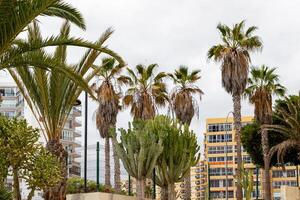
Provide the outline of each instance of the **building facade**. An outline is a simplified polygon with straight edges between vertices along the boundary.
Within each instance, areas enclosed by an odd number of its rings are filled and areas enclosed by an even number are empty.
[[[225,199],[226,195],[226,173],[227,171],[228,180],[227,184],[228,188],[228,195],[229,199],[235,199],[236,187],[236,182],[234,178],[237,166],[236,157],[236,147],[235,132],[233,129],[233,118],[210,118],[206,120],[206,131],[204,134],[204,140],[205,152],[204,150],[205,164],[207,169],[207,173],[205,181],[205,185],[202,189],[202,194],[209,195],[209,199]],[[271,170],[271,181],[273,198],[276,200],[280,200],[280,187],[284,185],[293,186],[297,186],[297,171],[295,166],[286,166],[286,171],[283,171],[281,167],[273,167]],[[257,169],[255,165],[252,162],[250,157],[245,150],[242,149],[242,154],[245,170],[253,170],[253,176],[254,186],[252,194],[253,198],[255,198],[257,194],[259,199],[262,199],[263,195],[262,193],[263,189],[263,170]],[[252,122],[253,117],[242,117],[242,126]],[[226,167],[226,148],[227,150],[227,161],[228,167]],[[258,194],[256,190],[256,183],[258,184]],[[257,178],[258,182],[255,182]]]

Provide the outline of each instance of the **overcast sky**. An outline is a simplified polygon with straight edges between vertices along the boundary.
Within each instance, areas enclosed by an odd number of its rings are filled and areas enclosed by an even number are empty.
[[[116,30],[107,43],[108,47],[120,54],[131,68],[139,63],[146,64],[157,63],[163,71],[171,72],[180,65],[187,65],[191,69],[201,69],[202,78],[199,82],[199,86],[205,93],[199,105],[199,119],[195,118],[192,123],[192,128],[197,134],[200,142],[202,142],[206,118],[215,117],[225,117],[232,108],[231,96],[225,92],[221,85],[220,63],[207,62],[206,55],[208,49],[213,45],[221,41],[216,27],[219,22],[231,25],[246,19],[246,26],[254,25],[260,27],[256,33],[260,36],[264,45],[263,51],[258,53],[251,53],[252,65],[258,65],[265,64],[271,67],[277,67],[283,84],[287,87],[290,94],[296,93],[299,89],[300,77],[300,25],[299,1],[272,0],[228,0],[224,1],[218,0],[98,0],[67,0],[81,11],[86,21],[88,29],[84,32],[74,26],[72,34],[93,41],[97,40],[106,28],[111,27]],[[53,18],[45,20],[41,17],[42,33],[46,36],[57,32],[62,21]],[[96,103],[91,103],[89,110],[89,143],[93,144],[99,137],[92,119],[93,112],[96,108]],[[130,116],[128,111],[124,111],[119,115],[118,126],[126,126]],[[82,54],[82,50],[72,49],[69,59],[70,62],[76,62]],[[245,101],[242,106],[242,115],[252,115],[254,109]]]

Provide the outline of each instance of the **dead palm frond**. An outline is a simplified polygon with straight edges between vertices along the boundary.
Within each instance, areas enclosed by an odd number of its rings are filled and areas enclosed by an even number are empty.
[[[166,73],[162,72],[155,75],[154,70],[159,66],[156,64],[152,64],[148,66],[141,65],[137,65],[135,69],[136,72],[129,68],[127,68],[127,76],[123,75],[118,78],[118,81],[121,83],[129,86],[123,99],[123,105],[126,107],[131,106],[131,114],[136,118],[145,120],[148,119],[152,119],[156,114],[157,110],[157,106],[164,107],[168,100],[166,85],[162,80],[166,77]]]
[[[202,90],[194,84],[201,78],[200,74],[199,76],[200,70],[195,70],[189,73],[187,66],[180,66],[178,70],[175,70],[174,74],[167,74],[174,82],[175,86],[170,95],[170,100],[171,110],[175,112],[176,116],[181,122],[189,125],[192,119],[196,113],[198,113],[199,108],[198,107],[197,100],[193,96],[198,94],[201,100],[202,95],[204,94]]]

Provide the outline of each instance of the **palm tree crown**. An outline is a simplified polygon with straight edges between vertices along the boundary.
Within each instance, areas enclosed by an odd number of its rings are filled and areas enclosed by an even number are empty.
[[[175,111],[176,116],[181,122],[186,123],[189,125],[195,113],[195,110],[199,110],[198,109],[197,101],[196,101],[193,96],[195,94],[199,94],[200,98],[204,94],[202,90],[197,86],[194,84],[201,78],[200,74],[199,76],[200,70],[196,70],[192,71],[189,74],[188,67],[184,66],[180,66],[178,70],[175,70],[174,74],[168,74],[169,77],[174,81],[175,87],[171,93],[170,96],[170,101],[172,110]]]
[[[216,61],[222,61],[221,69],[222,73],[222,84],[225,89],[228,93],[235,94],[242,94],[246,86],[248,76],[248,72],[250,59],[249,51],[257,50],[262,48],[262,42],[258,36],[253,36],[254,31],[258,28],[254,26],[249,27],[245,32],[244,27],[245,22],[243,21],[236,24],[231,28],[226,25],[220,24],[217,27],[221,35],[222,44],[215,45],[210,48],[207,55],[209,59],[213,59]]]
[[[272,95],[274,94],[278,96],[284,96],[285,92],[286,92],[286,88],[279,83],[279,76],[275,72],[276,68],[270,68],[264,65],[259,68],[252,68],[250,72],[251,76],[248,80],[248,86],[245,91],[245,95],[249,98],[250,103],[255,104],[255,117],[258,122],[263,123],[269,123],[272,118]]]
[[[262,129],[274,131],[285,136],[287,138],[283,142],[275,146],[270,149],[270,156],[277,152],[278,162],[282,163],[286,152],[292,147],[300,149],[300,112],[299,114],[300,106],[300,92],[299,95],[291,96],[284,99],[283,103],[279,104],[275,107],[275,111],[274,113],[275,117],[279,119],[282,123],[281,124],[267,125],[262,125]]]
[[[99,78],[98,82],[100,82],[100,87],[95,90],[97,94],[97,100],[99,105],[96,114],[96,124],[102,138],[108,137],[109,128],[113,128],[116,124],[116,120],[119,109],[119,102],[120,96],[116,89],[116,78],[115,76],[119,74],[125,65],[116,65],[117,61],[113,58],[104,58],[102,61],[102,65],[98,74],[97,74]]]
[[[166,88],[166,84],[161,81],[166,77],[166,73],[162,72],[158,73],[159,74],[154,75],[154,69],[158,67],[157,63],[146,66],[140,64],[136,66],[136,72],[128,68],[127,71],[129,76],[120,76],[119,81],[129,86],[123,99],[124,106],[131,106],[131,113],[135,118],[144,119],[142,120],[150,119],[154,117],[156,113],[156,106],[165,106],[168,98]]]

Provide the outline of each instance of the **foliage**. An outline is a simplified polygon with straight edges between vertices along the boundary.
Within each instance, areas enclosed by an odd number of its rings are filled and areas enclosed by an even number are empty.
[[[204,94],[202,90],[194,84],[201,78],[200,74],[199,76],[200,70],[196,70],[189,72],[188,67],[184,66],[180,66],[173,74],[167,74],[173,81],[175,85],[170,95],[170,102],[172,111],[175,111],[176,117],[183,123],[191,124],[190,123],[193,117],[198,110],[198,105],[196,99],[192,95],[198,94],[200,97]]]
[[[7,188],[0,184],[0,199],[3,200],[13,200],[12,193],[10,191],[9,192]]]
[[[221,61],[222,63],[221,67],[222,75],[222,84],[226,91],[231,94],[242,94],[246,87],[248,76],[248,71],[250,59],[249,51],[258,50],[262,48],[262,43],[259,37],[253,34],[258,28],[254,26],[249,27],[246,31],[245,29],[244,31],[245,21],[240,21],[242,22],[236,24],[231,28],[224,24],[220,24],[216,27],[220,33],[222,41],[222,44],[217,44],[210,48],[207,54],[208,58],[217,61]]]
[[[41,15],[46,16],[54,16],[66,19],[74,23],[81,28],[85,28],[85,24],[81,15],[78,11],[69,4],[61,0],[21,0],[23,1],[15,0],[1,0],[0,5],[0,16],[2,20],[0,27],[0,55],[2,56],[4,52],[11,48],[12,43],[19,34],[24,31],[25,27],[39,16]]]
[[[59,182],[61,178],[59,172],[61,167],[57,159],[38,143],[39,134],[38,130],[33,128],[27,124],[26,120],[10,119],[2,117],[0,119],[0,148],[1,156],[6,156],[0,159],[5,160],[6,166],[0,166],[6,169],[10,168],[9,172],[14,176],[14,189],[15,197],[20,198],[19,178],[23,178],[28,184],[31,191],[28,197],[29,200],[36,189],[42,190]]]
[[[97,75],[99,78],[97,82],[101,84],[97,89],[96,85],[98,84],[94,84],[95,91],[97,95],[97,99],[98,107],[96,111],[96,124],[99,131],[101,137],[106,139],[105,140],[105,185],[109,186],[111,185],[110,181],[111,177],[110,170],[110,151],[109,128],[115,128],[118,113],[120,109],[119,103],[120,97],[120,92],[117,91],[116,82],[116,76],[120,74],[122,69],[126,65],[117,65],[116,59],[112,58],[103,58],[102,61],[102,65],[99,67],[100,69]],[[115,148],[113,147],[114,164],[115,178],[115,188],[117,191],[121,191],[120,170],[120,161],[115,152]]]
[[[81,92],[82,92],[83,85],[73,81],[53,68],[51,71],[36,68],[32,69],[21,67],[16,67],[18,68],[8,70],[20,89],[24,97],[37,120],[43,128],[43,129],[49,140],[59,140],[61,132],[72,108]],[[88,50],[86,54],[82,58],[78,64],[74,65],[69,65],[66,63],[67,49],[68,48],[64,45],[57,47],[53,56],[62,65],[76,73],[78,77],[83,77],[86,83],[92,79],[95,74],[100,70],[95,68],[91,73],[90,70],[94,62],[101,52],[94,50]],[[35,38],[42,39],[38,26],[35,24],[29,27],[28,32],[28,39]],[[66,23],[62,26],[59,38],[69,38],[70,27],[68,23]],[[97,43],[100,47],[107,40],[112,33],[111,30],[107,30],[101,37]],[[39,50],[40,53],[43,53],[43,50]]]
[[[121,83],[129,86],[123,99],[123,105],[126,107],[131,106],[131,113],[135,119],[140,119],[144,120],[151,119],[155,116],[156,112],[156,106],[161,106],[162,107],[166,105],[168,98],[167,96],[166,85],[162,80],[166,77],[166,73],[160,72],[155,75],[154,71],[158,66],[157,64],[153,64],[146,66],[140,64],[135,67],[135,71],[129,68],[127,70],[128,75],[123,75],[118,78],[118,81]]]
[[[83,193],[85,192],[84,187],[84,179],[80,178],[72,177],[73,178],[69,178],[67,182],[67,194]],[[95,181],[88,180],[87,183],[87,192],[96,192],[97,190],[97,186]],[[104,186],[102,185],[100,185],[100,189],[103,189]]]
[[[136,120],[130,124],[128,130],[123,129],[119,129],[121,142],[120,143],[117,141],[116,134],[113,133],[112,135],[113,141],[116,145],[117,152],[123,162],[125,168],[130,175],[136,179],[149,177],[156,163],[158,157],[162,152],[163,148],[162,141],[160,137],[151,133],[145,128],[146,122],[141,120]]]
[[[299,153],[300,149],[300,139],[299,141],[300,135],[300,93],[296,96],[285,97],[284,102],[280,101],[281,105],[279,104],[275,106],[276,109],[274,113],[276,118],[282,123],[270,125],[265,125],[261,128],[270,131],[274,131],[278,133],[283,135],[285,138],[283,141],[270,149],[270,155],[277,153],[277,158],[279,162],[283,162],[286,154],[290,148],[295,148]],[[299,155],[297,157],[299,160]]]
[[[262,147],[261,145],[256,145],[261,143],[261,129],[259,124],[255,122],[252,123],[247,125],[242,128],[242,143],[247,152],[251,157],[253,163],[260,166],[260,167],[264,167],[264,162],[263,158]],[[269,144],[270,148],[277,145],[278,144],[285,140],[285,136],[275,131],[269,131],[268,135],[269,137]],[[292,148],[288,150],[286,155],[284,159],[284,163],[291,163],[298,164],[300,163],[298,159],[297,160],[297,155],[298,153],[296,149]],[[271,159],[270,165],[275,167],[278,163],[276,156],[274,155]],[[277,120],[273,118],[274,124],[278,124],[278,120]]]
[[[59,162],[58,159],[47,150],[43,147],[39,146],[34,153],[34,154],[30,155],[30,162],[26,162],[22,178],[24,178],[28,184],[29,188],[32,190],[45,190],[46,188],[55,186],[61,179],[60,173],[61,167]]]
[[[158,116],[151,120],[148,121],[145,127],[147,131],[158,136],[158,138],[162,138],[163,151],[158,158],[156,165],[156,170],[157,174],[156,179],[159,186],[165,189],[166,187],[169,188],[169,199],[175,198],[174,184],[183,180],[189,173],[190,167],[194,166],[198,162],[200,154],[199,153],[200,148],[197,144],[197,139],[195,134],[191,131],[189,129],[188,125],[182,125],[177,121],[165,116]]]
[[[279,83],[279,76],[275,72],[276,68],[270,68],[264,65],[259,68],[251,68],[251,76],[248,80],[248,86],[245,91],[245,96],[249,98],[249,102],[255,105],[255,117],[257,121],[263,124],[265,123],[270,124],[272,117],[272,96],[273,94],[281,97],[285,95],[286,90],[284,86]]]
[[[244,164],[241,166],[243,166],[241,170],[242,177],[242,181],[241,183],[242,187],[244,190],[244,192],[246,200],[250,200],[252,199],[251,195],[253,190],[254,181],[253,180],[253,170],[247,170],[244,168]]]
[[[72,178],[68,178],[67,185],[67,194],[85,193],[84,184],[84,179],[75,177],[70,177]],[[106,185],[100,184],[99,183],[99,187],[97,191],[97,186],[96,182],[91,180],[87,180],[87,192],[95,192],[100,191],[98,192],[113,193],[118,193],[113,188],[105,186]],[[122,191],[118,194],[126,195],[126,191]]]
[[[104,58],[102,61],[102,65],[99,67],[100,69],[97,75],[99,78],[98,82],[100,83],[100,87],[96,88],[98,107],[96,114],[97,120],[97,127],[102,138],[108,137],[109,133],[108,132],[110,128],[114,128],[116,121],[117,116],[119,109],[119,104],[120,94],[116,90],[118,89],[115,87],[116,83],[116,77],[121,71],[124,65],[116,65],[116,60],[113,58]],[[96,84],[93,86],[96,87]]]
[[[132,123],[129,123],[129,127],[128,130],[123,129],[119,129],[121,142],[118,142],[116,133],[113,131],[111,131],[112,136],[112,140],[116,148],[116,151],[119,157],[122,161],[125,168],[129,175],[137,179],[137,195],[138,199],[144,199],[144,183],[146,178],[150,177],[159,156],[163,152],[162,139],[145,128],[146,122],[141,120],[136,120]]]

